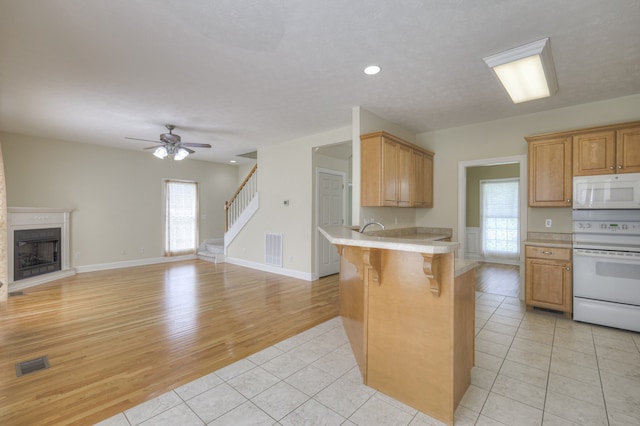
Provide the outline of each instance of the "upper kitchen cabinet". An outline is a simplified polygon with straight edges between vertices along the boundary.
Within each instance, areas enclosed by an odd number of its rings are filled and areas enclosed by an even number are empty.
[[[595,131],[573,136],[573,175],[578,176],[623,173],[635,173],[640,172],[640,125],[604,131]]]
[[[572,144],[571,137],[564,137],[531,137],[525,138],[528,142],[529,206],[534,207],[570,207],[572,200]]]
[[[415,150],[412,152],[413,162],[414,184],[412,192],[413,196],[413,203],[414,207],[422,207],[429,208],[433,207],[433,156],[419,151]]]
[[[616,172],[616,136],[615,131],[606,131],[604,132],[592,132],[573,136],[573,175],[578,176],[608,174]]]
[[[361,136],[361,205],[369,207],[374,206],[415,207],[433,207],[433,153],[418,147],[388,133],[384,132],[376,132]]]
[[[640,172],[640,125],[622,128],[616,131],[616,142],[617,172],[620,173],[636,173]]]

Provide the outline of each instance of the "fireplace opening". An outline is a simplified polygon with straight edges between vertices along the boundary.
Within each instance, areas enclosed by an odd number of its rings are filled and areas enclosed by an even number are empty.
[[[61,228],[48,228],[44,229],[14,230],[14,237],[15,246],[14,255],[14,282],[23,279],[61,270],[60,248],[61,234]]]

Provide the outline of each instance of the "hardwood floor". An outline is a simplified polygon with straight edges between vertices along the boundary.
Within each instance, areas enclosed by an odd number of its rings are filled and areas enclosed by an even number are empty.
[[[216,264],[200,261],[188,261],[83,274],[25,290],[24,295],[11,297],[0,305],[0,425],[93,424],[256,352],[338,315],[338,275],[309,282],[226,264]],[[16,377],[15,364],[47,355],[51,368]]]
[[[519,266],[484,262],[480,262],[476,272],[476,291],[518,298],[520,285],[520,273]]]

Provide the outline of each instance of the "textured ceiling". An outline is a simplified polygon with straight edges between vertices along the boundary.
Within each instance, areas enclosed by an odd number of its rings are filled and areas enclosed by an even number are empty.
[[[139,150],[151,144],[128,140],[124,136],[156,140],[167,122],[175,124],[184,142],[212,143],[213,150],[199,149],[194,158],[223,162],[266,145],[351,124],[351,108],[358,105],[417,133],[640,93],[640,0],[323,0],[50,0],[44,1],[0,0],[0,129],[4,131]],[[514,106],[481,58],[543,37],[550,37],[560,90],[554,97]],[[361,70],[373,62],[383,68],[378,76],[365,76]]]

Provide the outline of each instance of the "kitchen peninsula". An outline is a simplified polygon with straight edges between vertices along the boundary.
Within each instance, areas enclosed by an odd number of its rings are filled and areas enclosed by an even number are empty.
[[[344,227],[320,227],[323,234],[340,252],[340,311],[343,323],[365,384],[448,424],[453,424],[454,412],[470,383],[470,373],[474,363],[475,269],[477,262],[453,259],[458,243],[438,241],[443,236],[413,235],[409,238],[367,235]]]

